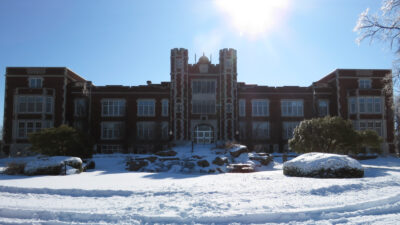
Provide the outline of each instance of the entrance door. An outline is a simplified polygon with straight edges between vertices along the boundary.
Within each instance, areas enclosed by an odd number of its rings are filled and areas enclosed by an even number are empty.
[[[211,144],[213,141],[213,131],[211,126],[209,125],[199,125],[195,128],[193,138],[194,136],[194,142],[198,144]]]

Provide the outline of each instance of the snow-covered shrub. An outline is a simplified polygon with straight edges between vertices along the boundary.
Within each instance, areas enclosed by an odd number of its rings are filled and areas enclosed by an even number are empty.
[[[10,162],[12,163],[8,163],[4,172],[5,174],[10,175],[15,175],[22,174],[24,173],[24,169],[26,165],[26,163]]]
[[[29,140],[32,145],[32,150],[41,154],[51,156],[74,156],[84,158],[91,158],[92,154],[93,144],[91,140],[86,134],[66,125],[62,125],[58,127],[42,129],[41,131],[29,134]]]
[[[288,176],[305,177],[332,178],[358,178],[364,176],[364,170],[360,163],[356,160],[344,155],[331,154],[327,153],[308,153],[304,154],[284,163],[283,168],[283,173]]]
[[[29,176],[34,175],[58,175],[65,174],[65,166],[69,166],[80,171],[82,170],[82,161],[79,157],[75,157],[55,156],[57,157],[52,157],[38,158],[34,160],[27,163],[24,169],[24,174]]]

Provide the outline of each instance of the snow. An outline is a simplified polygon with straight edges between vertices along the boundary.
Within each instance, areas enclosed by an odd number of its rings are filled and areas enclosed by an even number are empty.
[[[27,162],[24,171],[25,174],[32,174],[39,169],[49,167],[55,167],[60,165],[64,165],[65,162],[73,164],[82,164],[82,160],[81,159],[77,157],[61,156],[55,156],[53,157],[44,157],[34,158]],[[69,171],[70,174],[73,171]]]
[[[329,169],[336,170],[342,168],[351,168],[360,170],[364,170],[360,163],[356,160],[345,155],[332,154],[328,153],[321,153],[313,152],[311,153],[307,153],[299,156],[291,160],[284,163],[283,168],[295,168],[299,169],[303,173],[309,173],[312,171],[324,169],[326,170]]]
[[[276,157],[269,170],[254,173],[188,174],[169,172],[158,173],[130,172],[125,170],[125,155],[121,154],[112,155],[95,155],[96,170],[70,176],[16,176],[0,175],[0,224],[142,224],[146,223],[173,224],[251,224],[280,224],[284,223],[297,224],[397,224],[400,219],[400,159],[391,157],[381,157],[361,162],[366,174],[364,178],[348,179],[324,179],[283,176],[281,158]],[[207,154],[205,149],[196,149],[194,153],[189,150],[178,154],[195,155]],[[4,167],[11,159],[1,159],[0,167]],[[215,158],[211,155],[210,160]]]

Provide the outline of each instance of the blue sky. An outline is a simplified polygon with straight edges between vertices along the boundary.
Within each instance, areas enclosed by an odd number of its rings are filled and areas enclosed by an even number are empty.
[[[294,85],[307,86],[337,68],[392,68],[393,52],[386,46],[379,43],[370,44],[367,40],[358,46],[355,42],[357,35],[353,30],[360,13],[369,7],[372,12],[377,12],[381,4],[379,0],[199,0],[112,0],[87,0],[83,1],[71,0],[27,0],[23,1],[4,0],[0,2],[0,72],[5,75],[5,66],[66,66],[96,85],[116,84],[129,85],[145,84],[147,79],[155,83],[169,80],[169,60],[170,48],[183,47],[189,49],[189,63],[194,63],[194,54],[212,56],[213,63],[217,63],[219,48],[236,48],[238,55],[238,80],[248,83],[273,86]],[[0,81],[0,108],[3,108],[4,92],[4,76]],[[4,119],[1,110],[0,120]]]

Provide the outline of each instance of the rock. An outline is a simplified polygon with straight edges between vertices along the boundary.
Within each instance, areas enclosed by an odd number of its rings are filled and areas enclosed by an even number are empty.
[[[235,173],[246,173],[255,172],[254,166],[251,164],[231,164],[227,166],[228,172]]]
[[[195,163],[194,161],[183,161],[182,163],[182,167],[185,168],[186,168],[190,170],[194,168],[196,164]]]
[[[197,162],[197,165],[204,168],[204,167],[208,167],[210,165],[208,161],[206,160],[201,160]]]
[[[83,167],[83,171],[86,171],[90,169],[95,169],[95,162],[93,160],[90,160],[86,161],[86,163]]]
[[[166,151],[160,151],[155,153],[155,155],[162,156],[174,156],[178,153],[172,150],[168,150]]]
[[[81,159],[77,157],[55,156],[53,157],[41,157],[27,163],[24,169],[24,174],[29,176],[36,175],[56,175],[65,174],[65,170],[66,166],[69,166],[80,171],[82,170],[82,161]]]
[[[215,173],[215,170],[213,169],[209,169],[208,172],[209,174],[214,173]]]
[[[228,163],[228,159],[226,157],[222,158],[218,156],[218,157],[215,158],[212,162],[212,163],[216,165],[221,166]]]
[[[265,166],[267,165],[273,160],[273,156],[270,155],[266,153],[250,153],[249,155],[249,159],[251,160],[260,162],[262,166],[263,165]]]
[[[144,160],[132,160],[128,162],[128,170],[131,171],[137,171],[144,167],[148,165],[148,162]]]
[[[201,159],[202,157],[197,155],[193,155],[192,158],[195,159]]]
[[[246,146],[242,145],[235,145],[233,148],[229,149],[229,151],[232,157],[236,157],[235,158],[239,156],[243,153],[249,152],[248,151],[248,150]]]
[[[153,163],[154,162],[156,161],[158,157],[154,156],[151,156],[147,157],[139,157],[135,159],[138,160],[147,160]]]
[[[360,163],[354,159],[344,155],[331,154],[325,153],[308,153],[304,154],[284,163],[283,168],[283,173],[288,176],[305,177],[330,178],[359,178],[364,176],[364,170]]]
[[[179,158],[175,157],[165,157],[163,158],[159,158],[159,161],[166,161],[179,160]]]

